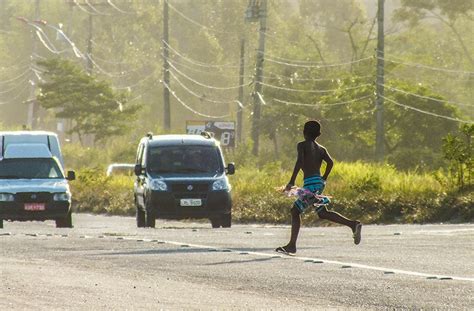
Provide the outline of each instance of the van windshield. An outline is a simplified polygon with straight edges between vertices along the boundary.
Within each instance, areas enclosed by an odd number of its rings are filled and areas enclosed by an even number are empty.
[[[64,176],[56,161],[51,158],[16,158],[12,159],[4,159],[0,161],[0,179],[63,179]]]
[[[153,174],[166,175],[168,174],[185,175],[214,176],[223,173],[223,165],[221,159],[220,153],[218,148],[210,146],[186,146],[162,146],[150,148],[147,161],[147,170]]]

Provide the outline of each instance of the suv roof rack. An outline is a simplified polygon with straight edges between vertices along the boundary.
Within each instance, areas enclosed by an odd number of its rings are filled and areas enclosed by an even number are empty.
[[[210,133],[206,131],[202,131],[200,135],[207,139],[211,139],[212,137]]]

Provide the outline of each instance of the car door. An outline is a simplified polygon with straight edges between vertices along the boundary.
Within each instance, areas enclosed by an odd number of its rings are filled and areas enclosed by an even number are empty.
[[[142,173],[136,177],[135,186],[135,194],[138,205],[144,207],[144,193],[145,191],[144,186],[146,181],[145,179],[146,177],[144,173]],[[140,144],[137,153],[137,157],[136,164],[140,164],[143,168],[145,164],[144,162],[145,144],[141,143],[143,144]]]

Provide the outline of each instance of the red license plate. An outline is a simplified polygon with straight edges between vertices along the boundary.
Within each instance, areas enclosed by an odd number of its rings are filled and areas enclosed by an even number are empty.
[[[45,204],[43,203],[25,203],[24,208],[24,210],[29,211],[44,211],[45,209]]]

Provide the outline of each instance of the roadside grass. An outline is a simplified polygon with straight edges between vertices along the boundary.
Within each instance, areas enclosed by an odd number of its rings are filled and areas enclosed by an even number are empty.
[[[468,189],[461,192],[456,190],[443,173],[437,172],[431,173],[401,172],[390,166],[358,162],[352,163],[341,163],[337,162],[328,180],[325,193],[333,197],[329,208],[339,212],[348,217],[358,219],[366,223],[407,223],[452,222],[468,222],[474,220],[474,189]],[[272,162],[259,169],[251,166],[238,168],[236,174],[230,177],[233,195],[233,222],[250,223],[290,223],[289,211],[295,198],[288,198],[275,189],[287,184],[292,171],[282,169],[279,162]],[[77,171],[78,180],[71,183],[75,210],[81,212],[104,213],[114,215],[135,215],[135,209],[133,199],[133,177],[125,176],[106,177],[102,168],[85,168]],[[304,214],[304,224],[324,225],[313,212]],[[297,185],[302,185],[302,173],[297,178]]]

